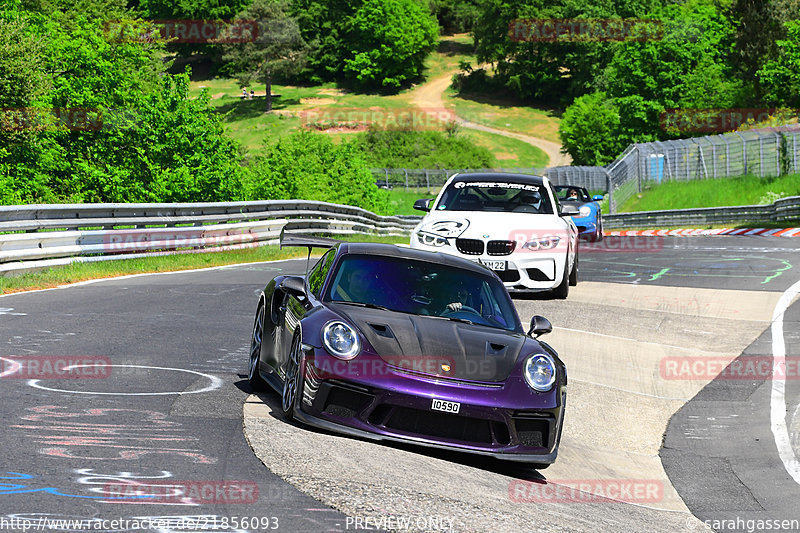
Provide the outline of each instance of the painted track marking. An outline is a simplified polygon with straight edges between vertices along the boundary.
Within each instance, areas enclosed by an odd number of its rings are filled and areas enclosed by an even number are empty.
[[[786,422],[787,407],[785,395],[785,372],[775,370],[781,363],[785,369],[786,359],[786,351],[783,327],[784,314],[794,299],[800,292],[800,280],[783,293],[773,313],[771,329],[773,356],[773,370],[770,406],[771,420],[771,428],[780,457],[786,470],[796,483],[800,484],[800,462],[794,454]]]
[[[35,388],[55,392],[59,392],[75,394],[94,395],[137,396],[181,395],[190,394],[197,394],[212,391],[221,388],[223,381],[219,378],[208,374],[186,369],[163,367],[136,365],[109,365],[107,366],[122,368],[134,368],[158,370],[176,371],[194,374],[210,380],[210,384],[202,389],[187,391],[147,392],[130,393],[128,392],[103,392],[83,391],[67,390],[48,387],[39,384],[39,380],[29,380],[27,384]],[[64,369],[68,370],[75,367],[88,366],[93,365],[72,365]]]

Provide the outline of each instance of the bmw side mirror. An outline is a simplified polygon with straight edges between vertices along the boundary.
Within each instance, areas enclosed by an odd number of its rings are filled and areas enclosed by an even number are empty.
[[[413,208],[416,210],[424,211],[425,212],[429,212],[430,210],[429,203],[430,205],[431,199],[419,199],[414,203]]]
[[[601,201],[604,199],[603,195],[594,195],[592,198],[592,200],[597,201]]]
[[[579,210],[576,206],[567,204],[568,205],[562,205],[561,208],[561,216],[574,216],[579,214]]]
[[[548,319],[538,315],[537,315],[532,318],[530,328],[527,335],[535,338],[552,332],[552,326]]]
[[[303,277],[293,276],[286,276],[280,283],[277,288],[288,294],[296,296],[305,296],[305,285]]]

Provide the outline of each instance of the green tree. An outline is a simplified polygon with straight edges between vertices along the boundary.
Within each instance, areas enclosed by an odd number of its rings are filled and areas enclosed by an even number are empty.
[[[768,105],[779,106],[788,106],[795,107],[800,106],[800,20],[786,23],[788,38],[777,42],[778,53],[776,58],[766,63],[757,73],[758,78],[764,90],[764,100]]]
[[[726,15],[736,25],[734,53],[730,56],[738,78],[748,84],[752,84],[756,101],[761,99],[760,79],[755,74],[767,62],[776,59],[779,51],[777,42],[787,37],[785,22],[800,17],[800,0],[735,0],[727,10]]]
[[[239,20],[258,20],[260,27],[257,38],[243,43],[225,44],[223,59],[228,62],[227,68],[235,74],[241,86],[249,86],[257,82],[266,84],[266,112],[270,112],[272,108],[271,88],[273,77],[277,75],[287,76],[298,73],[302,69],[308,49],[302,38],[297,22],[287,14],[287,4],[270,0],[256,0],[249,8],[239,15]]]
[[[620,110],[602,91],[578,97],[574,102],[565,112],[559,127],[559,134],[564,152],[570,154],[575,165],[603,165],[612,161],[625,147],[624,141],[619,140],[616,136],[620,129]]]
[[[430,0],[430,5],[431,11],[436,17],[442,29],[445,33],[455,33],[470,32],[475,22],[480,14],[480,6],[481,2],[477,0]]]
[[[41,59],[30,62],[46,74],[46,90],[33,91],[30,106],[42,111],[35,122],[25,129],[22,140],[0,146],[0,201],[7,203],[82,201],[186,201],[223,200],[240,195],[240,157],[238,146],[225,135],[218,116],[205,95],[197,100],[188,98],[188,75],[164,75],[163,43],[109,38],[101,24],[76,14],[67,26],[60,23],[63,12],[47,18],[28,11],[32,19],[24,32],[42,44],[42,49],[32,47],[31,57]],[[0,20],[9,20],[8,11],[0,7]]]
[[[352,44],[352,52],[344,61],[344,74],[361,87],[398,88],[405,83],[421,75],[425,58],[436,47],[438,36],[438,26],[434,18],[414,0],[366,0],[349,20],[347,24],[349,40]]]
[[[589,36],[570,40],[541,41],[535,34],[526,34],[526,25],[517,23],[528,19],[548,20],[561,19],[588,19],[623,22],[621,19],[637,18],[661,5],[661,0],[607,0],[589,3],[582,0],[523,0],[512,2],[501,0],[487,0],[482,2],[480,15],[475,22],[473,29],[479,63],[493,63],[496,68],[496,81],[507,88],[516,96],[523,99],[559,103],[567,103],[576,97],[594,90],[596,81],[610,61],[618,43]]]

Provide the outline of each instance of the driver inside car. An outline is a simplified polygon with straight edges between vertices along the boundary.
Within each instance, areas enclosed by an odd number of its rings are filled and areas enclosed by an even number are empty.
[[[460,311],[464,306],[473,308],[472,301],[472,297],[468,289],[463,284],[459,284],[457,287],[455,292],[456,300],[448,304],[443,312],[453,312]]]

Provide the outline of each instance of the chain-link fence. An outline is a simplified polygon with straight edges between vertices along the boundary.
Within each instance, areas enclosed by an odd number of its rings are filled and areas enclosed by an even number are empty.
[[[606,167],[560,167],[548,169],[546,174],[559,183],[582,185],[588,181],[600,183],[604,177],[608,184],[606,188],[610,195],[610,209],[613,214],[626,200],[650,186],[668,181],[683,181],[735,177],[746,175],[753,175],[761,177],[775,177],[800,171],[798,164],[800,153],[800,124],[773,128],[769,128],[679,140],[633,144],[619,157]]]
[[[800,172],[800,124],[678,140],[634,144],[629,146],[615,161],[604,167],[574,166],[555,167],[547,169],[522,168],[506,169],[372,169],[378,185],[388,188],[395,187],[438,189],[454,174],[468,172],[504,172],[545,175],[556,185],[571,185],[584,187],[590,191],[608,192],[610,212],[615,213],[624,202],[647,187],[665,182],[734,177],[748,175],[771,177]]]

